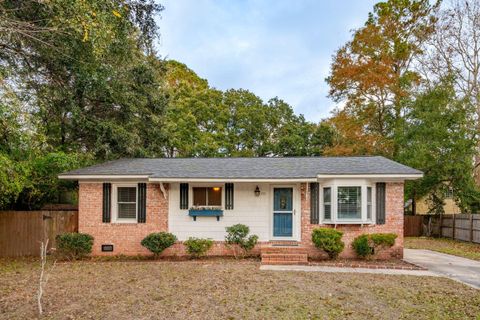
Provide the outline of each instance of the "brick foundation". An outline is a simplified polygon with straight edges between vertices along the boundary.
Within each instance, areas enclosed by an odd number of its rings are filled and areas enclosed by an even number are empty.
[[[377,258],[380,259],[399,258],[403,258],[403,213],[404,187],[403,183],[386,183],[386,221],[384,225],[337,225],[336,228],[344,233],[342,240],[345,244],[345,250],[340,254],[340,258],[357,258],[355,253],[352,248],[351,244],[354,238],[364,233],[393,233],[397,234],[395,245],[391,248],[382,252]],[[308,184],[302,183],[301,188],[301,219],[302,245],[307,247],[309,258],[323,259],[329,257],[313,245],[311,238],[312,230],[319,227],[333,227],[332,225],[310,224],[310,190],[308,190]]]

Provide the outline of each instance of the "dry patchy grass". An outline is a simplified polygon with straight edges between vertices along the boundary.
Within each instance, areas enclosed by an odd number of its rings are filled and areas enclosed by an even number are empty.
[[[445,278],[360,274],[342,274],[260,271],[258,262],[249,260],[243,261],[220,260],[216,261],[152,262],[79,262],[58,264],[47,286],[44,302],[46,319],[363,319],[474,319],[480,314],[480,292]],[[36,317],[35,294],[38,272],[38,262],[26,260],[0,261],[0,319],[22,319]]]
[[[471,243],[460,241],[444,238],[413,237],[406,237],[405,240],[405,248],[418,249],[426,249],[448,254],[459,256],[471,259],[480,261],[480,244]]]

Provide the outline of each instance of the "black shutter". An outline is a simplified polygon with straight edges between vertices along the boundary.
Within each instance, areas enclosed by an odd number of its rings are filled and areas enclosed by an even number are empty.
[[[137,204],[138,208],[137,213],[138,211],[137,222],[140,223],[145,223],[146,221],[146,187],[147,189],[146,183],[139,183],[138,186]]]
[[[233,210],[234,208],[234,184],[232,183],[226,183],[225,186],[225,209],[228,210]]]
[[[386,194],[385,190],[386,186],[385,183],[376,183],[376,223],[379,224],[385,224],[385,219],[386,213],[385,206]]]
[[[105,223],[110,223],[111,219],[111,183],[103,183],[103,201],[102,218],[102,222]]]
[[[319,224],[319,183],[310,183],[310,213],[311,217],[310,222],[312,224]]]
[[[189,188],[188,183],[181,183],[180,186],[180,209],[188,209],[188,190]]]

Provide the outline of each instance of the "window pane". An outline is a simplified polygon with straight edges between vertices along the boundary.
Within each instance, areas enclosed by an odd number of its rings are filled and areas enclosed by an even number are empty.
[[[207,204],[206,198],[207,194],[206,189],[208,188],[202,188],[196,187],[194,188],[193,189],[193,205],[196,206],[206,206]]]
[[[331,220],[331,206],[330,204],[326,205],[328,204],[324,205],[324,219],[329,220]]]
[[[208,188],[208,205],[211,206],[221,206],[221,198],[222,192],[220,187],[215,187],[211,188]]]
[[[136,187],[118,187],[118,202],[136,202]]]
[[[372,189],[371,187],[367,187],[367,219],[371,220],[372,214]]]
[[[136,203],[119,203],[118,206],[118,218],[123,219],[135,219],[136,217]]]
[[[361,219],[361,187],[338,187],[338,219]]]
[[[331,188],[323,188],[323,192],[324,208],[324,219],[329,220],[331,219]]]

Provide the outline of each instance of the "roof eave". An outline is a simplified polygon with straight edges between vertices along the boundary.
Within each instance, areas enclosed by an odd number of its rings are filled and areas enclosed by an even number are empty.
[[[110,180],[134,179],[148,179],[150,175],[121,175],[101,174],[62,174],[57,177],[62,180],[97,180],[101,179]]]
[[[412,173],[410,174],[321,174],[317,175],[317,179],[321,180],[328,179],[375,179],[389,181],[417,180],[423,177],[423,173]]]

